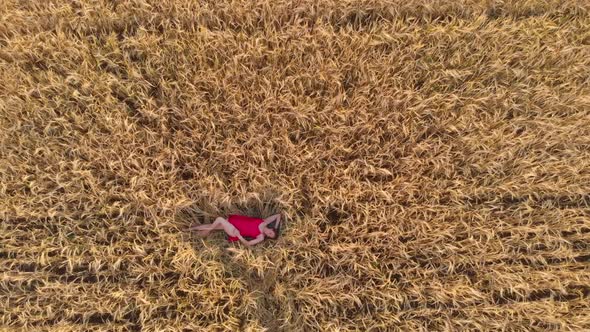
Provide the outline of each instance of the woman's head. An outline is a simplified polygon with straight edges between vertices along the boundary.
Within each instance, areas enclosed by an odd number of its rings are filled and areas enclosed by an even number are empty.
[[[271,239],[276,240],[280,235],[280,222],[274,221],[273,221],[266,226],[264,230],[265,236],[266,236]]]

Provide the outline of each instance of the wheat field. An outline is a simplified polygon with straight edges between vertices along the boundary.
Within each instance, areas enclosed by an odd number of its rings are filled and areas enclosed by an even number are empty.
[[[590,330],[590,3],[582,0],[478,1],[399,0],[320,1],[59,0],[0,0],[0,331],[579,331]],[[221,233],[202,240],[182,229],[233,212],[261,216],[282,212],[285,220],[281,238],[250,248],[227,242]]]

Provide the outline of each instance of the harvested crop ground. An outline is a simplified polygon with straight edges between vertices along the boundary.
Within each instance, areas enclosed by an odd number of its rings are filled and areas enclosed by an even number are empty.
[[[562,0],[500,1],[375,0],[367,1],[201,1],[175,0],[49,1],[1,0],[0,15],[0,329],[14,331],[287,331],[590,330],[590,2]],[[203,240],[181,230],[194,222],[211,222],[215,216],[235,212],[265,215],[282,211],[286,221],[281,237],[250,249],[226,242],[222,233]]]

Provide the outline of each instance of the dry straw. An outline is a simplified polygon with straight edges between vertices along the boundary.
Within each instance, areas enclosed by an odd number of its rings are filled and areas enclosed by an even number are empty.
[[[190,331],[281,331],[590,330],[590,6],[585,0],[476,1],[329,1],[56,0],[38,1],[1,0],[0,15],[0,328],[12,331]],[[268,214],[283,211],[286,221],[282,238],[250,249],[225,242],[222,234],[202,241],[180,231],[194,221],[206,222],[225,213]]]

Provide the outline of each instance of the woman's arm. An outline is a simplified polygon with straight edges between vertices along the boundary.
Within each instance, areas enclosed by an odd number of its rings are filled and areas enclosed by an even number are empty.
[[[240,235],[237,236],[242,243],[248,246],[252,246],[263,241],[264,240],[264,236],[265,235],[261,234],[254,239],[249,241],[245,239]]]
[[[277,214],[273,215],[264,219],[264,221],[262,224],[265,228],[269,224],[275,221],[276,219],[277,223],[277,227],[280,222],[281,216],[281,214]]]

